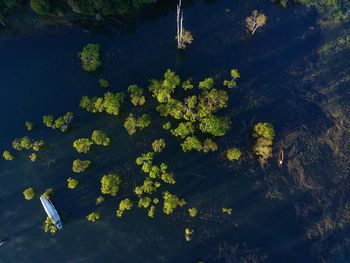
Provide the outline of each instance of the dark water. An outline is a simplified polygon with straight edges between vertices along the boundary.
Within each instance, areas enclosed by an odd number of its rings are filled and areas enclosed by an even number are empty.
[[[0,55],[1,93],[0,116],[2,121],[0,143],[2,150],[10,149],[12,139],[26,134],[23,122],[30,120],[39,125],[43,114],[61,115],[72,110],[78,118],[71,131],[64,134],[41,127],[28,134],[34,138],[43,138],[49,146],[36,163],[30,163],[25,153],[20,153],[15,162],[0,162],[0,236],[10,236],[11,241],[0,249],[0,262],[197,262],[200,258],[205,262],[318,262],[312,248],[312,242],[306,237],[304,220],[297,211],[293,192],[284,191],[292,177],[286,167],[279,169],[272,159],[266,170],[262,170],[256,161],[249,156],[249,149],[253,142],[249,135],[254,122],[265,121],[272,122],[276,130],[276,145],[291,132],[306,126],[328,125],[320,103],[304,98],[313,84],[300,84],[308,72],[306,65],[317,62],[316,53],[324,36],[317,22],[318,14],[301,6],[284,9],[267,1],[257,2],[223,1],[207,3],[198,2],[186,7],[184,24],[194,35],[194,43],[185,51],[178,54],[174,37],[176,28],[174,9],[154,17],[149,14],[136,25],[121,28],[108,26],[102,31],[85,32],[79,27],[62,27],[31,31],[0,40]],[[221,82],[235,66],[240,69],[241,77],[238,89],[232,92],[231,107],[225,112],[231,117],[232,127],[228,135],[218,141],[221,151],[211,154],[181,153],[178,141],[157,127],[162,123],[150,106],[144,109],[154,117],[151,127],[130,139],[123,127],[123,120],[131,109],[125,108],[119,119],[103,115],[93,115],[79,110],[78,105],[82,95],[100,95],[105,91],[98,86],[98,78],[110,80],[112,91],[125,91],[128,85],[135,83],[146,88],[148,79],[160,77],[167,68],[175,69],[184,79],[193,76],[196,81],[211,75]],[[188,205],[197,207],[200,212],[198,217],[189,220],[184,209],[177,209],[172,217],[164,215],[158,207],[155,219],[150,219],[142,209],[133,209],[120,220],[115,215],[118,201],[131,195],[133,182],[140,180],[141,173],[133,163],[137,155],[150,149],[150,143],[160,135],[167,140],[167,148],[158,160],[167,162],[177,179],[177,185],[168,189],[186,199]],[[52,236],[41,229],[45,216],[38,199],[28,202],[23,199],[22,191],[32,185],[39,193],[50,187],[55,189],[54,201],[64,221],[64,230]],[[93,129],[102,129],[112,138],[112,145],[109,149],[95,148],[85,156],[93,162],[93,168],[77,176],[71,173],[71,160],[85,157],[76,153],[72,146],[73,139],[90,136]],[[99,195],[100,177],[112,169],[127,178],[122,193],[116,198],[109,198],[99,209],[103,219],[96,223],[88,222],[84,217],[95,209],[95,199]],[[77,53],[88,41],[101,43],[103,58],[103,67],[98,73],[88,74],[81,69]],[[263,10],[269,17],[267,26],[252,37],[246,34],[244,19],[254,9]],[[220,153],[234,144],[245,150],[243,161],[239,164],[229,164]],[[66,189],[66,179],[71,176],[76,176],[81,185],[75,190]],[[195,230],[192,242],[186,242],[183,236],[184,228],[189,226]],[[221,213],[221,207],[233,207],[232,217]],[[268,198],[271,192],[283,193],[281,198]],[[326,173],[326,169],[318,168],[319,173]],[[321,161],[315,166],[322,167]]]

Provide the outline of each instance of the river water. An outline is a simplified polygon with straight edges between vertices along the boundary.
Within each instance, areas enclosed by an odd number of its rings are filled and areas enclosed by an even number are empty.
[[[9,149],[14,138],[26,135],[24,123],[28,119],[38,125],[28,136],[44,139],[48,147],[37,162],[31,164],[25,153],[19,153],[14,162],[0,161],[0,235],[11,239],[0,251],[0,262],[196,262],[200,260],[207,262],[316,262],[320,260],[315,251],[316,240],[307,238],[307,226],[312,216],[318,221],[318,213],[306,216],[298,210],[300,203],[313,203],[310,192],[297,187],[293,174],[301,172],[296,163],[309,139],[306,131],[322,127],[324,131],[332,126],[323,109],[324,101],[310,99],[316,80],[306,81],[318,59],[317,52],[324,38],[317,11],[298,5],[285,9],[268,1],[222,1],[194,2],[184,7],[184,26],[192,32],[195,41],[184,51],[179,53],[176,48],[176,14],[174,8],[154,14],[141,14],[136,23],[87,30],[79,26],[63,26],[28,30],[0,38],[0,66],[2,102],[0,106],[1,128],[0,145],[2,150]],[[105,90],[98,86],[98,78],[105,78],[111,82],[110,91],[125,91],[127,86],[134,83],[146,88],[149,78],[160,78],[167,68],[175,70],[182,78],[192,77],[197,81],[213,75],[220,82],[228,75],[231,68],[239,68],[241,75],[238,89],[234,90],[227,113],[231,118],[232,127],[227,136],[218,140],[219,152],[205,155],[200,153],[181,153],[177,140],[158,128],[161,123],[158,115],[147,106],[145,111],[152,115],[152,126],[134,137],[129,137],[123,126],[123,120],[131,110],[126,108],[118,119],[110,116],[92,114],[81,111],[78,106],[81,95],[101,95]],[[151,141],[161,135],[167,140],[167,148],[158,161],[166,161],[178,181],[171,191],[186,199],[189,205],[199,208],[199,216],[189,220],[184,209],[179,209],[171,216],[165,216],[159,208],[154,219],[148,218],[144,210],[134,209],[126,213],[122,219],[116,218],[117,201],[130,195],[134,180],[140,178],[140,172],[134,164],[136,156],[149,150]],[[280,169],[273,158],[264,171],[249,153],[253,141],[250,135],[253,124],[260,121],[272,122],[276,130],[275,149],[281,141],[286,145],[287,163]],[[94,129],[101,129],[111,137],[112,145],[108,148],[95,148],[85,156],[93,162],[93,167],[83,174],[76,176],[71,171],[71,160],[85,157],[76,153],[71,144],[77,138],[89,136]],[[32,185],[39,193],[50,187],[55,189],[54,202],[62,217],[64,229],[52,236],[41,230],[45,215],[38,198],[31,201],[23,200],[22,191]],[[98,208],[103,218],[95,224],[87,221],[85,216],[96,209],[95,200],[99,193],[101,175],[112,170],[126,177],[124,189],[117,198],[106,198],[106,202]],[[88,42],[101,44],[103,67],[99,72],[90,74],[82,70],[76,53]],[[71,110],[78,118],[68,133],[50,130],[41,124],[43,114],[62,115]],[[269,23],[252,37],[247,34],[244,19],[255,8],[267,14]],[[229,164],[221,152],[234,144],[244,149],[243,160],[237,164]],[[312,166],[320,177],[339,170],[324,165],[324,160],[315,158]],[[66,178],[75,176],[81,185],[73,191],[66,188]],[[189,243],[184,240],[184,227],[194,228],[193,240]],[[221,207],[233,207],[233,214],[229,216],[221,212]],[[307,183],[309,170],[305,167],[304,174]],[[316,144],[310,142],[309,153]]]

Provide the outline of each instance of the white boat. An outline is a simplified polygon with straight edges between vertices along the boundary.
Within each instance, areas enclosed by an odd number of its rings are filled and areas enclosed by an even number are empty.
[[[49,199],[42,196],[41,195],[40,200],[46,213],[53,223],[58,229],[62,229],[62,223],[59,215],[57,211],[52,203]]]

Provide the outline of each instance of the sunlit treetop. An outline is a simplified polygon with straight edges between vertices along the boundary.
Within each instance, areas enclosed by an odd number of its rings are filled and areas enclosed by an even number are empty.
[[[91,161],[87,160],[83,160],[77,159],[73,161],[73,163],[72,168],[73,172],[78,173],[84,172],[91,164]]]
[[[35,197],[36,193],[34,189],[35,188],[30,187],[26,189],[23,192],[24,198],[27,200],[31,200]]]
[[[93,212],[91,213],[87,216],[86,217],[88,221],[95,222],[99,220],[100,218],[101,217],[99,212]]]
[[[228,149],[226,153],[226,156],[229,161],[233,161],[238,160],[241,158],[242,154],[241,150],[239,148],[233,147],[229,149]]]
[[[177,127],[177,128],[171,130],[172,135],[173,135],[182,139],[183,139],[189,136],[194,134],[195,132],[195,127],[193,123],[191,122],[181,122]]]
[[[66,114],[55,119],[53,115],[47,115],[43,116],[43,121],[44,125],[50,128],[54,129],[58,129],[65,133],[69,127],[69,126],[73,120],[74,116],[72,112],[67,112]]]
[[[275,136],[275,132],[273,127],[271,123],[265,123],[259,122],[261,123],[258,123],[254,126],[253,131],[252,133],[253,137],[257,138],[262,137],[269,140],[273,140]]]
[[[166,144],[163,138],[159,138],[161,139],[157,139],[152,142],[152,147],[154,151],[154,152],[158,152],[158,153],[163,151],[166,146]]]
[[[118,217],[122,217],[125,211],[130,210],[133,206],[133,204],[131,200],[127,198],[123,200],[122,199],[119,205],[119,209],[118,209],[116,214],[117,216]]]
[[[45,144],[43,140],[33,140],[31,139],[27,136],[23,137],[22,138],[13,140],[12,145],[13,148],[19,151],[24,150],[29,150],[31,149],[36,152],[40,150]]]
[[[161,80],[151,80],[150,82],[149,89],[152,94],[153,97],[156,98],[159,103],[165,103],[171,98],[171,94],[173,94],[175,90],[180,84],[180,78],[174,71],[168,70],[164,73],[164,78]]]
[[[168,215],[173,213],[173,212],[178,206],[181,207],[185,205],[186,203],[187,202],[183,199],[181,199],[175,195],[174,195],[169,192],[164,192],[163,194],[164,204],[163,208],[163,212]]]
[[[3,158],[8,161],[12,161],[14,158],[14,157],[10,152],[5,150],[3,153]]]
[[[140,117],[135,117],[134,114],[130,113],[128,117],[126,119],[124,123],[124,126],[127,131],[128,131],[129,135],[134,135],[137,131],[138,130],[142,130],[150,125],[151,121],[151,119],[149,115],[148,114],[144,114]]]
[[[110,144],[110,140],[107,136],[106,134],[99,130],[94,130],[92,134],[91,139],[92,140],[94,144],[98,145],[107,146]]]
[[[108,194],[112,196],[116,196],[120,189],[122,180],[120,176],[114,173],[108,173],[101,178],[101,193],[104,194]]]
[[[91,150],[90,149],[93,144],[94,143],[87,138],[81,138],[79,139],[78,139],[73,142],[73,147],[78,151],[76,152],[82,153],[86,153]]]
[[[206,90],[210,90],[214,88],[215,86],[215,82],[213,78],[210,77],[198,83],[200,84],[197,86],[201,89]]]
[[[205,133],[208,133],[214,136],[224,136],[228,130],[230,126],[230,124],[229,120],[225,118],[212,115],[212,116],[202,119],[199,126],[200,130]]]
[[[190,136],[185,139],[185,140],[181,145],[183,151],[186,152],[195,150],[197,151],[201,151],[203,146],[199,139],[195,136]]]
[[[217,146],[216,142],[209,138],[208,138],[203,141],[203,152],[206,153],[207,153],[211,151],[213,152],[218,150],[218,144]]]
[[[82,51],[78,53],[82,63],[82,67],[87,71],[96,71],[98,67],[99,68],[101,64],[100,57],[100,46],[99,44],[95,44],[89,43],[84,47]]]
[[[118,116],[121,108],[122,104],[124,101],[125,94],[123,93],[116,93],[106,92],[103,97],[94,97],[90,98],[86,96],[83,96],[80,102],[80,107],[84,109],[89,112],[96,113],[101,113],[105,112],[112,115],[117,116]]]
[[[139,87],[136,85],[130,85],[128,88],[128,92],[130,96],[131,103],[135,106],[142,105],[144,105],[146,101],[146,99],[143,93],[143,89]]]

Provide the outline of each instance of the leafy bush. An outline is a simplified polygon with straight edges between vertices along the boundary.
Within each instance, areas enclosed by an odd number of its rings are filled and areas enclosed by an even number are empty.
[[[23,192],[24,198],[27,200],[31,200],[35,197],[36,193],[34,189],[35,188],[30,187],[26,189]]]
[[[83,160],[77,159],[73,161],[73,166],[72,168],[73,172],[78,173],[84,172],[91,164],[91,161],[87,160]]]
[[[70,189],[75,189],[78,185],[78,180],[70,178],[68,178],[67,181],[67,187]]]
[[[166,146],[166,144],[163,138],[159,138],[161,139],[154,140],[152,143],[152,147],[154,151],[154,152],[158,152],[158,153],[163,151]]]
[[[119,205],[119,209],[118,209],[116,214],[118,218],[119,217],[123,217],[121,216],[125,213],[124,212],[131,209],[133,205],[132,201],[130,199],[126,198],[127,199],[122,200]]]
[[[116,174],[112,173],[107,173],[109,174],[104,175],[101,180],[101,193],[106,194],[108,194],[112,196],[116,196],[116,195],[120,189],[121,183],[122,181],[120,176]]]
[[[100,46],[99,44],[95,44],[89,43],[84,47],[82,51],[78,53],[82,63],[82,67],[87,71],[92,72],[92,71],[96,71],[99,66],[100,68],[101,63],[100,58]]]
[[[228,149],[226,153],[226,155],[227,159],[231,161],[238,160],[241,158],[242,154],[241,150],[238,148],[233,147],[233,148]]]
[[[12,156],[11,153],[8,151],[4,151],[3,153],[3,157],[5,160],[12,161],[14,158],[13,154]]]
[[[100,218],[100,213],[98,212],[93,212],[91,213],[87,216],[86,217],[88,221],[95,222],[99,220]]]
[[[90,148],[93,144],[93,142],[86,138],[81,138],[79,139],[78,139],[73,142],[73,147],[78,151],[76,152],[83,153],[87,153],[90,149]]]

